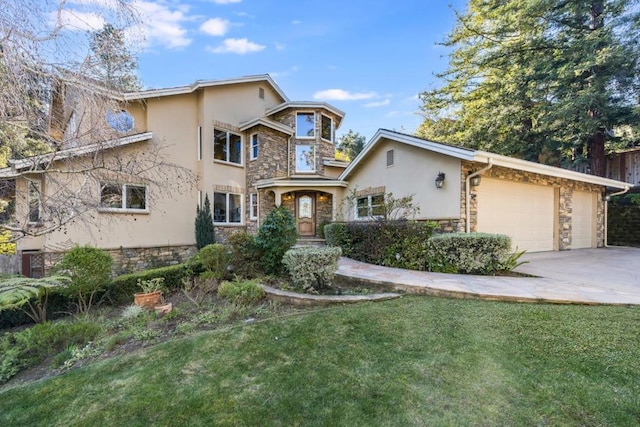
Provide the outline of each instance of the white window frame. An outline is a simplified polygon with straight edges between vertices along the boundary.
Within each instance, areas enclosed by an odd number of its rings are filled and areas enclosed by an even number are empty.
[[[203,194],[202,190],[198,190],[198,198],[197,202],[198,208],[202,209],[203,207]]]
[[[37,224],[41,223],[42,219],[42,213],[43,209],[42,202],[42,182],[39,180],[27,179],[27,216],[28,224]],[[37,202],[37,219],[32,220],[31,216],[32,210],[32,202]],[[36,200],[32,200],[35,196]]]
[[[242,202],[244,198],[243,194],[239,193],[231,193],[218,191],[214,191],[213,196],[213,204],[212,208],[213,220],[215,225],[243,225],[244,211],[244,203]],[[216,221],[216,194],[221,194],[225,195],[225,221]],[[230,196],[238,196],[238,205],[237,205],[240,210],[238,222],[229,222],[230,214],[229,204]]]
[[[258,158],[259,154],[259,143],[258,134],[254,133],[250,135],[250,160],[255,160]]]
[[[321,132],[321,136],[322,140],[327,141],[333,143],[334,141],[334,120],[330,116],[323,114],[321,114],[321,124],[320,128]],[[324,125],[323,121],[326,117],[330,122],[330,139],[324,138],[323,132],[324,130]]]
[[[202,126],[198,126],[197,133],[197,158],[199,161],[202,160]]]
[[[393,149],[388,149],[386,153],[386,166],[389,167],[393,167],[395,164],[395,150]]]
[[[218,162],[238,166],[243,166],[243,160],[244,158],[243,153],[244,141],[242,135],[240,134],[217,128],[214,128],[213,137],[213,152],[214,162]],[[226,159],[217,159],[215,150],[216,144],[216,132],[221,132],[226,133]],[[231,144],[230,143],[230,138],[231,134],[240,138],[239,156],[240,156],[239,162],[231,161],[229,160]]]
[[[296,137],[298,139],[315,139],[316,135],[315,136],[316,126],[316,113],[312,111],[299,111],[295,113],[295,117]],[[313,135],[300,135],[298,132],[299,128],[298,123],[298,116],[303,114],[306,115],[312,115],[313,117]]]
[[[139,213],[149,213],[149,188],[147,185],[137,184],[123,184],[111,182],[101,182],[99,185],[98,198],[99,196],[99,205],[98,210],[102,212],[116,212]],[[121,207],[102,206],[102,190],[107,186],[120,187],[121,195]],[[144,188],[145,193],[144,208],[137,208],[127,207],[128,202],[127,197],[127,188],[132,187]]]
[[[356,200],[355,209],[355,218],[361,220],[366,219],[379,218],[383,215],[374,215],[373,209],[384,205],[384,194],[379,193],[377,194],[373,194],[365,196],[358,197]],[[365,216],[360,216],[360,208],[359,204],[360,200],[363,200],[366,199],[366,203],[367,213]],[[373,199],[377,197],[382,197],[382,204],[373,204]]]
[[[258,217],[259,202],[258,195],[257,193],[250,193],[249,198],[249,218],[253,220],[257,219]]]
[[[315,145],[309,144],[299,144],[301,145],[296,145],[295,150],[295,165],[296,173],[316,173],[316,149]],[[305,147],[311,147],[313,154],[313,169],[303,169],[299,168],[299,160],[304,153],[298,151]]]

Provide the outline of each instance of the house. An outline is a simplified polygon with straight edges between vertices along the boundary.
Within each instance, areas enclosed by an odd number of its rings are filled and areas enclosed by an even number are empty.
[[[120,96],[109,109],[80,115],[68,92],[58,90],[52,106],[51,134],[65,141],[56,152],[11,162],[11,167],[0,170],[0,178],[14,181],[17,221],[35,232],[18,241],[24,275],[42,275],[72,246],[89,244],[109,251],[116,261],[115,270],[119,272],[183,261],[194,253],[196,208],[207,194],[211,202],[217,241],[224,241],[235,231],[255,232],[274,206],[286,206],[294,215],[301,238],[316,239],[325,223],[338,219],[370,220],[381,197],[391,192],[396,196],[413,195],[421,210],[417,219],[438,221],[442,230],[499,232],[512,236],[517,248],[538,251],[604,246],[606,195],[626,188],[624,183],[484,152],[441,144],[387,130],[380,130],[351,164],[335,160],[335,134],[346,114],[328,103],[289,100],[269,75],[258,75],[234,79],[198,81],[188,86],[143,91]],[[100,142],[64,137],[83,127],[84,117],[92,118],[91,128],[100,128]],[[36,233],[50,225],[53,231]],[[135,174],[133,165],[146,172]],[[356,197],[353,208],[346,202]],[[70,174],[70,170],[87,172]]]
[[[503,233],[512,237],[513,249],[526,250],[530,252],[602,247],[606,241],[606,199],[608,195],[628,189],[629,184],[622,182],[482,151],[447,145],[392,131],[381,129],[337,179],[348,182],[345,194],[352,194],[356,207],[347,211],[347,220],[366,219],[381,200],[381,195],[391,193],[395,196],[413,195],[413,200],[421,209],[415,219],[437,221],[442,231]]]
[[[0,171],[0,177],[15,180],[16,218],[36,233],[18,240],[18,250],[22,255],[22,274],[41,275],[72,246],[89,244],[108,250],[115,259],[117,272],[182,261],[193,254],[195,241],[194,224],[196,209],[208,194],[211,203],[217,241],[225,241],[230,234],[242,229],[254,234],[272,206],[286,206],[295,213],[301,237],[315,237],[321,225],[334,217],[342,190],[348,183],[336,179],[348,164],[335,159],[335,131],[340,125],[345,113],[327,103],[290,101],[268,74],[235,79],[198,81],[188,86],[143,91],[122,96],[110,111],[79,115],[64,99],[53,103],[59,106],[50,116],[65,118],[52,121],[52,135],[62,136],[70,133],[69,128],[81,128],[80,117],[97,117],[102,121],[100,142],[83,141],[67,144],[55,153],[14,161],[10,167]],[[127,173],[132,164],[156,174]],[[79,192],[93,204],[73,202]],[[88,171],[81,174],[65,173],[68,169]],[[52,224],[53,232],[37,233]]]

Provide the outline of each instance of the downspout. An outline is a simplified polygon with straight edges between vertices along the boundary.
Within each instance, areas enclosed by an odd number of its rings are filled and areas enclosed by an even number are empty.
[[[492,159],[488,158],[487,166],[477,171],[470,174],[466,177],[465,184],[465,205],[466,221],[465,232],[468,233],[470,232],[470,182],[471,178],[479,175],[492,168],[493,164],[492,163]]]
[[[604,248],[608,247],[608,198],[615,196],[624,194],[628,192],[630,187],[626,186],[624,190],[606,195],[605,193],[604,201],[605,205],[604,206]]]

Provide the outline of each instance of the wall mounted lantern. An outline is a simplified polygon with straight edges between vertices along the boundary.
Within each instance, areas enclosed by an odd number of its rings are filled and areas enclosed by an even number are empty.
[[[440,171],[435,180],[435,184],[436,188],[440,189],[443,188],[445,180],[445,173]]]
[[[471,177],[469,182],[472,187],[476,187],[480,185],[481,180],[481,176],[480,175],[476,175],[476,176]]]

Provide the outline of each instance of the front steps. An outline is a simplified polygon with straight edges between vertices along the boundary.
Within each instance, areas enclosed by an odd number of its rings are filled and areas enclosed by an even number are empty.
[[[308,237],[304,238],[299,238],[293,248],[306,247],[321,247],[326,246],[326,242],[325,239],[322,239],[314,237]]]

